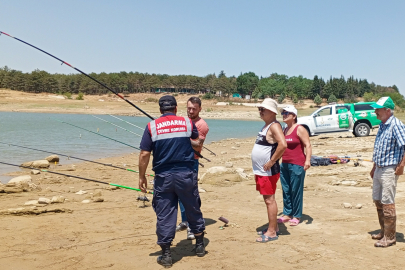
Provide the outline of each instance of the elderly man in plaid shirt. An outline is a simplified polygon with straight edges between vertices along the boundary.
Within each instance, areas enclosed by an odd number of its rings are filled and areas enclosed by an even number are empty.
[[[390,97],[381,97],[375,104],[371,105],[375,110],[377,117],[381,121],[375,141],[373,156],[374,165],[370,173],[373,180],[373,199],[377,208],[378,216],[381,230],[378,234],[372,235],[372,239],[379,240],[373,245],[376,247],[387,247],[396,244],[396,222],[395,199],[396,189],[398,177],[403,174],[405,165],[404,153],[405,143],[405,125],[393,115],[393,111],[396,106]]]

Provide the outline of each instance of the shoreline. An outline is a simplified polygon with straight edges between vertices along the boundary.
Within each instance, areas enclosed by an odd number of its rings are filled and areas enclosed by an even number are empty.
[[[349,268],[362,257],[362,268],[372,268],[383,260],[389,268],[401,268],[405,240],[401,234],[397,235],[397,245],[389,248],[390,260],[384,260],[388,254],[374,247],[370,235],[380,228],[371,195],[369,172],[372,166],[371,162],[361,161],[358,167],[352,162],[327,166],[311,167],[307,172],[304,185],[304,205],[302,221],[296,228],[281,223],[279,240],[266,244],[256,243],[257,232],[267,226],[267,216],[262,196],[257,192],[252,172],[250,154],[256,138],[240,139],[229,138],[205,145],[216,152],[217,157],[202,151],[212,162],[204,162],[205,167],[199,169],[199,184],[202,210],[206,223],[206,242],[208,254],[202,258],[193,257],[193,241],[185,240],[186,232],[179,232],[173,242],[174,266],[178,269],[190,269],[198,263],[201,269],[267,269],[269,258],[282,269],[298,265],[303,269]],[[42,173],[32,176],[32,182],[41,188],[20,193],[0,194],[0,236],[3,240],[0,250],[0,263],[16,269],[44,269],[50,266],[60,269],[102,269],[157,268],[156,258],[160,253],[160,248],[156,243],[156,216],[151,205],[152,196],[147,195],[149,202],[136,200],[142,193],[125,189],[116,189],[110,186],[63,176]],[[356,138],[347,132],[311,137],[314,155],[347,155],[367,159],[372,155],[374,136]],[[138,175],[132,172],[107,167],[87,162],[80,162],[74,166],[68,165],[56,166],[57,171],[68,174],[138,188]],[[400,207],[405,201],[405,176],[399,176],[396,201],[399,220],[396,231],[401,232],[405,229],[402,218],[404,210]],[[137,169],[137,154],[131,154],[96,160]],[[27,206],[26,202],[40,198],[51,198],[62,195],[66,200],[62,203]],[[278,183],[275,197],[280,213],[282,208],[282,186]],[[230,221],[228,226],[217,220],[221,215]],[[152,177],[148,177],[148,187],[151,188]],[[343,202],[354,206],[345,209]],[[147,173],[152,173],[149,165]]]

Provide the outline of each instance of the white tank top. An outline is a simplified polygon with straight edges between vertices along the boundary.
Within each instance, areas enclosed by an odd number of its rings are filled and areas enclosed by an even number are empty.
[[[276,161],[269,171],[264,171],[263,167],[271,158],[275,152],[278,145],[278,143],[272,143],[274,144],[269,143],[266,139],[266,135],[270,126],[276,122],[271,122],[267,127],[263,127],[261,132],[259,132],[251,154],[253,173],[257,175],[264,176],[271,176],[276,174],[280,172],[279,160]]]

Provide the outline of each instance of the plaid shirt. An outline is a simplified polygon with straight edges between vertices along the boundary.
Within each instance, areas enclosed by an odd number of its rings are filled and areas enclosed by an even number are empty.
[[[399,164],[403,158],[405,145],[405,125],[399,120],[396,117],[392,116],[384,123],[380,122],[378,133],[377,133],[374,146],[373,159],[377,166],[382,167]]]

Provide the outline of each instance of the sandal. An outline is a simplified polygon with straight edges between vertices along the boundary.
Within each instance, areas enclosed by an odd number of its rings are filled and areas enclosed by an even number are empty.
[[[272,237],[270,237],[266,235],[261,235],[260,238],[256,239],[256,242],[263,243],[269,242],[271,241],[278,240],[278,236]],[[261,241],[258,241],[258,239],[261,239]]]
[[[300,223],[300,219],[296,218],[294,218],[290,220],[290,226],[296,226]]]
[[[287,216],[283,216],[277,219],[277,223],[285,223],[291,220],[291,218]]]
[[[257,234],[259,235],[264,235],[267,231],[269,229],[265,229],[261,231],[258,231]],[[277,230],[276,233],[278,235],[280,235],[279,230]]]

